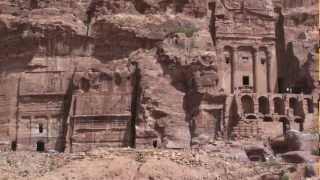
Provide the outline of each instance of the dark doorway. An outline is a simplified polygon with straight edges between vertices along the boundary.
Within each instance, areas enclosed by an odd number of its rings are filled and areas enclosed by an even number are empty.
[[[298,100],[295,98],[290,98],[289,101],[289,107],[293,110],[293,114],[295,115],[299,114],[297,113],[298,105]]]
[[[252,113],[254,113],[254,103],[253,99],[249,96],[246,95],[241,98],[241,99],[243,111],[245,114]]]
[[[275,97],[277,98],[274,98],[274,112],[280,115],[284,115],[285,113],[285,104],[283,99],[279,97]]]
[[[39,125],[39,133],[43,133],[43,124],[41,122]]]
[[[243,80],[243,86],[249,86],[250,82],[249,76],[243,76],[242,82]]]
[[[11,149],[12,151],[16,151],[17,145],[16,141],[12,141],[11,145]]]
[[[269,105],[269,101],[267,97],[260,97],[259,100],[259,112],[263,114],[267,114],[270,113]]]
[[[38,141],[37,144],[37,151],[40,152],[44,152],[45,150],[45,143],[41,141]]]
[[[80,84],[80,88],[85,92],[89,91],[90,87],[90,83],[88,79],[82,78],[81,77]]]
[[[278,78],[278,92],[280,93],[284,93],[284,82],[283,78]]]
[[[153,143],[153,147],[155,148],[159,147],[158,146],[157,140],[154,140]]]
[[[299,131],[302,132],[304,131],[304,126],[303,122],[300,122],[299,125]]]

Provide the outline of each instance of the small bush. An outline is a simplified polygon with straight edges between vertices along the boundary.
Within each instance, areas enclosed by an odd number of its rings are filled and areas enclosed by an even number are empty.
[[[52,171],[58,167],[58,165],[55,160],[51,159],[49,161],[49,168],[48,166],[50,172],[51,171]]]
[[[272,159],[265,164],[269,167],[281,167],[281,164],[276,160]]]
[[[280,180],[289,180],[289,177],[286,175],[284,175],[280,177]]]
[[[179,27],[176,31],[176,33],[184,33],[188,38],[192,37],[194,33],[198,32],[199,30],[198,28],[192,25],[188,25],[188,26]]]
[[[316,173],[314,171],[313,167],[311,165],[307,165],[306,167],[305,165],[305,177],[312,177],[316,175]]]
[[[314,149],[313,151],[312,149],[312,154],[318,156],[320,156],[320,149]]]
[[[138,152],[136,156],[136,161],[139,162],[145,162],[145,158],[143,154],[139,152]]]

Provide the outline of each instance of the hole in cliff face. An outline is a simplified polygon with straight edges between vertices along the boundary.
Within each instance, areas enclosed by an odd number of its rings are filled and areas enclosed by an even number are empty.
[[[257,148],[255,149],[246,149],[245,151],[250,161],[260,162],[264,162],[266,161],[264,153],[264,150],[262,149]]]
[[[16,151],[17,147],[17,145],[16,141],[12,141],[11,145],[11,149],[12,151]]]
[[[38,141],[36,145],[37,145],[36,148],[37,151],[40,152],[44,152],[45,150],[45,143],[41,141]]]
[[[136,9],[139,13],[144,14],[149,8],[150,10],[150,5],[145,2],[143,1],[145,0],[135,0],[134,3],[134,5]]]
[[[43,133],[43,124],[41,122],[38,126],[39,133]]]
[[[85,92],[89,91],[90,87],[90,83],[89,80],[85,79],[86,78],[81,78],[80,83],[80,89],[84,91]]]
[[[122,83],[122,79],[120,75],[121,74],[116,74],[115,77],[115,82],[117,86],[118,84],[118,86]]]
[[[39,8],[38,4],[38,0],[31,0],[30,3],[30,7],[31,9],[35,9]]]
[[[157,140],[153,140],[153,147],[156,148],[158,147],[158,143]]]

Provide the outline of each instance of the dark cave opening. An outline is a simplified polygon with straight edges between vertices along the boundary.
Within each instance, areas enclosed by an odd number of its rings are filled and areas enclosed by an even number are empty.
[[[45,150],[45,143],[42,141],[38,141],[36,144],[36,150],[39,152],[44,152]]]

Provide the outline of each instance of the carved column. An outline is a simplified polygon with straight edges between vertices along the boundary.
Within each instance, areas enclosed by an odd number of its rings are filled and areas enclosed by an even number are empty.
[[[257,56],[257,52],[256,48],[253,48],[252,52],[253,68],[253,92],[256,93],[257,91],[257,74],[258,76],[257,68],[258,70],[257,65],[257,60],[258,60]]]
[[[259,104],[257,94],[254,94],[252,97],[254,104],[254,113],[258,113],[259,111]]]
[[[274,103],[275,105],[274,98],[272,95],[270,98],[269,96],[269,108],[270,106],[269,110],[270,108],[270,113],[275,113],[275,110],[274,105],[275,107]]]
[[[232,88],[231,86],[232,91],[230,92],[235,93],[235,89],[236,87],[235,82],[235,78],[237,75],[237,69],[236,71],[237,64],[238,58],[237,60],[238,54],[238,52],[236,48],[233,48],[232,64],[231,65],[232,70],[231,73],[232,71],[231,80],[232,78],[231,82],[232,82],[231,84]]]
[[[266,53],[266,60],[267,72],[266,76],[267,76],[266,80],[267,78],[267,92],[270,93],[271,91],[271,80],[270,73],[271,59],[270,54],[267,48]]]

